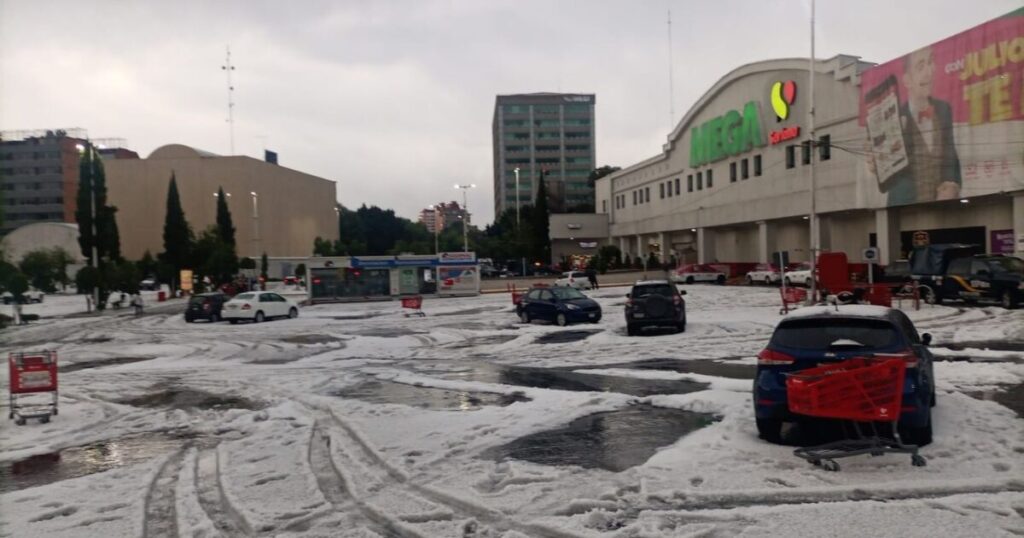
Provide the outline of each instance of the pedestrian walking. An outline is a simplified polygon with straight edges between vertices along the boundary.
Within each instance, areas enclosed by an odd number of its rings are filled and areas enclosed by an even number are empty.
[[[589,267],[586,272],[586,275],[588,279],[591,289],[597,290],[599,287],[597,277],[597,273],[594,267]]]
[[[141,316],[143,312],[143,299],[139,293],[134,293],[131,299],[131,304],[134,308],[134,312],[136,316]]]

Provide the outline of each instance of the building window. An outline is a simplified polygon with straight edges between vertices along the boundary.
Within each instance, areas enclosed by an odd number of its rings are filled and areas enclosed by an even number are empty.
[[[795,151],[796,147],[794,145],[790,145],[786,147],[786,168],[791,169],[795,167]]]
[[[811,148],[810,141],[805,141],[801,143],[801,150],[802,164],[807,165],[811,164]]]
[[[694,190],[694,186],[693,175],[691,174],[692,175],[688,175],[687,180],[688,178],[688,192],[693,192]]]
[[[821,161],[825,161],[830,160],[831,154],[830,135],[823,135],[819,140],[819,156]]]
[[[659,186],[660,198],[663,199],[665,198],[665,187],[664,183],[660,183]]]
[[[671,180],[670,180],[666,182],[667,190],[667,195],[668,197],[672,197],[673,193],[673,189]]]
[[[602,200],[602,213],[606,213],[608,212],[607,207],[607,200]]]
[[[649,187],[645,187],[644,191],[645,193],[645,198],[646,202],[650,202],[650,189]]]
[[[740,168],[741,170],[741,177],[744,181],[749,178],[749,162],[747,158],[742,159]]]
[[[734,162],[730,163],[730,182],[736,182],[737,180],[737,169],[736,164],[737,163]]]
[[[758,177],[762,175],[762,159],[761,155],[757,155],[753,157],[754,165],[754,177]]]
[[[633,191],[632,196],[633,194],[633,204],[634,206],[638,204],[637,200],[638,196],[637,191]]]
[[[706,185],[708,189],[712,188],[713,184],[713,171],[714,170],[710,169],[706,171]]]
[[[703,173],[701,172],[697,172],[696,177],[696,187],[698,191],[703,189]]]

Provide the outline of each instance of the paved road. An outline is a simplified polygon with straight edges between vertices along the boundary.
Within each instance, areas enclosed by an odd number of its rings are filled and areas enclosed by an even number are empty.
[[[513,284],[519,289],[528,288],[538,283],[551,284],[556,280],[557,276],[547,277],[524,277],[483,279],[481,286],[481,292],[501,292],[506,291],[508,286]],[[598,275],[598,282],[601,287],[627,286],[632,285],[635,281],[647,278],[655,279],[660,278],[667,278],[666,272],[659,270],[646,271],[617,272]]]

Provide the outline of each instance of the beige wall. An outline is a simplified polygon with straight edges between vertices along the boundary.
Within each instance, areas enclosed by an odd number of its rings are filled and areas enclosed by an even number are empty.
[[[314,238],[318,236],[334,240],[338,238],[335,182],[244,156],[205,156],[185,146],[163,146],[145,159],[105,160],[109,204],[118,207],[117,217],[123,255],[130,259],[139,259],[147,249],[154,255],[163,250],[162,236],[170,176],[174,172],[186,218],[196,234],[215,223],[217,190],[220,186],[229,194],[228,205],[236,231],[237,250],[240,256],[257,257],[264,252],[273,257],[307,256],[311,254]],[[255,192],[258,218],[254,218],[254,198],[250,192]]]

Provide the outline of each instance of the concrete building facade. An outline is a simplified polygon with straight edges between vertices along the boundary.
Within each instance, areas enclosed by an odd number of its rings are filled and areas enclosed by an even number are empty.
[[[594,204],[593,188],[588,184],[588,176],[596,165],[594,94],[533,93],[535,94],[497,95],[492,126],[494,170],[494,205],[496,217],[517,204],[530,205],[535,199],[539,176],[543,171],[549,195],[549,205],[552,212],[565,212],[571,208]],[[516,191],[516,169],[520,180]]]
[[[336,184],[329,180],[245,156],[220,156],[173,143],[156,149],[145,159],[104,160],[108,190],[108,203],[116,207],[122,254],[128,259],[139,259],[147,250],[154,255],[163,250],[163,228],[166,211],[166,199],[171,175],[175,176],[186,219],[197,234],[215,223],[218,187],[225,191],[235,228],[238,255],[257,258],[264,252],[273,257],[304,257],[310,254],[317,236],[333,241],[338,239]]]
[[[778,59],[744,65],[726,74],[694,104],[674,129],[659,154],[596,181],[597,210],[609,215],[608,241],[633,257],[654,252],[686,262],[767,262],[781,252],[791,261],[805,261],[811,256],[811,170],[813,162],[819,243],[822,251],[842,251],[859,262],[864,248],[878,246],[882,264],[905,257],[914,246],[927,243],[959,242],[983,245],[990,252],[1024,255],[1024,108],[1011,103],[1008,85],[1024,83],[1024,60],[975,69],[983,52],[1008,37],[1024,42],[1024,13],[1017,12],[879,66],[852,56],[842,55],[814,62],[815,138],[809,138],[809,60]],[[1005,100],[998,94],[974,95],[996,83],[1007,86]]]
[[[577,256],[591,256],[596,255],[600,245],[604,244],[608,228],[608,214],[598,214],[571,213],[573,214],[551,214],[549,225],[549,234],[551,241],[552,262],[557,262]]]

